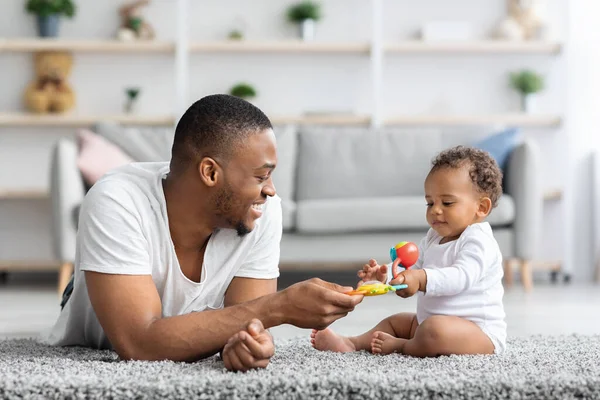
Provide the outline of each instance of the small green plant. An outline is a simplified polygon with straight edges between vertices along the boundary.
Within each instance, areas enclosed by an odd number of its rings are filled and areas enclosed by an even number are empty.
[[[230,90],[230,95],[242,98],[243,99],[248,99],[256,97],[257,93],[253,86],[247,83],[240,83],[233,86]]]
[[[140,92],[140,88],[134,87],[130,87],[125,90],[127,97],[127,101],[125,105],[125,112],[129,113],[132,112],[134,103],[138,96]]]
[[[321,19],[321,9],[320,4],[309,0],[304,0],[299,3],[293,4],[288,10],[287,16],[289,21],[296,23],[300,23],[305,20],[310,19],[317,21]]]
[[[242,40],[243,38],[243,33],[239,30],[233,30],[229,33],[228,38],[231,40]]]
[[[72,0],[28,0],[26,4],[26,10],[30,13],[35,14],[39,16],[46,17],[50,15],[57,14],[62,14],[70,18],[74,16],[76,11],[76,7]]]
[[[511,86],[516,90],[523,96],[539,92],[544,88],[544,81],[543,77],[536,73],[530,70],[523,70],[519,72],[514,72],[510,74]]]

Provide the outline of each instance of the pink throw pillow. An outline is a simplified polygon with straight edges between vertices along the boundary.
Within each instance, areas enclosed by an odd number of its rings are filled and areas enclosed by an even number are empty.
[[[91,186],[106,173],[115,168],[134,162],[134,160],[127,155],[118,147],[109,141],[87,129],[84,129],[77,132],[77,138],[79,145],[79,152],[77,162],[77,166],[86,182]]]

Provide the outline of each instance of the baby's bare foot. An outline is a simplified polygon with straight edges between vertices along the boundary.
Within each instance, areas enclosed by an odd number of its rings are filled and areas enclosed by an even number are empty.
[[[354,345],[349,338],[338,335],[328,328],[321,331],[313,330],[311,334],[311,342],[314,348],[322,351],[345,352],[351,352],[356,350]]]
[[[371,351],[376,354],[380,354],[385,355],[390,354],[396,352],[401,352],[403,347],[407,340],[405,339],[397,338],[387,333],[379,331],[376,331],[373,335],[371,343]]]

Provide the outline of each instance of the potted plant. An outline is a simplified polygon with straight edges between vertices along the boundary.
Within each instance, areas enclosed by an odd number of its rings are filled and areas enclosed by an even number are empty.
[[[310,0],[304,0],[293,5],[288,10],[287,16],[290,22],[298,24],[300,28],[300,35],[303,40],[312,40],[314,37],[315,22],[321,19],[321,9],[320,4]]]
[[[242,40],[244,36],[242,31],[237,29],[236,29],[229,31],[228,38],[231,40]]]
[[[253,86],[247,83],[239,83],[235,85],[230,89],[230,95],[238,97],[248,101],[256,97],[257,93]]]
[[[71,19],[75,15],[76,9],[75,5],[72,0],[28,0],[26,4],[26,11],[37,16],[37,24],[39,37],[54,37],[58,36],[59,24],[60,16],[63,15]]]
[[[533,95],[544,88],[544,81],[543,77],[531,70],[524,70],[517,72],[510,73],[511,86],[521,94],[521,110],[524,112],[531,112],[532,110]]]
[[[134,87],[129,87],[131,88],[126,88],[125,91],[127,98],[124,109],[125,113],[130,113],[135,110],[134,109],[134,105],[137,98],[140,92],[140,88]]]

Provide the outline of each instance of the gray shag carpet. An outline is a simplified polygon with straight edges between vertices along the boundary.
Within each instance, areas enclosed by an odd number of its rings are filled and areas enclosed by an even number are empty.
[[[0,340],[0,398],[16,399],[27,398],[100,398],[223,399],[242,398],[273,399],[294,398],[360,399],[369,398],[438,398],[449,399],[468,398],[557,399],[580,398],[600,398],[600,335],[590,336],[573,335],[569,336],[537,336],[509,339],[507,352],[499,356],[454,356],[420,359],[399,355],[378,356],[365,352],[343,354],[317,351],[310,347],[308,338],[276,341],[276,355],[267,369],[245,373],[227,372],[218,356],[196,363],[119,361],[115,353],[74,347],[62,348],[49,347],[31,339]]]

